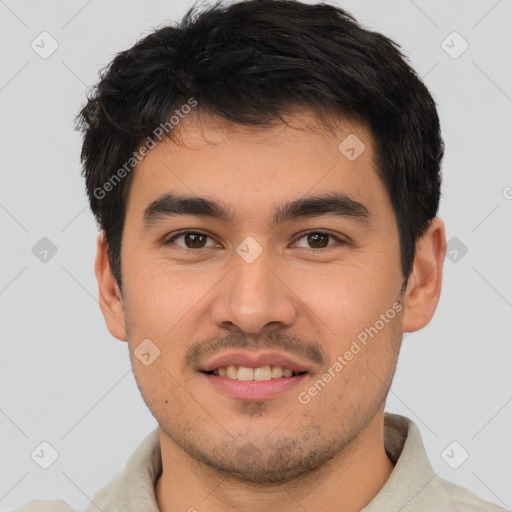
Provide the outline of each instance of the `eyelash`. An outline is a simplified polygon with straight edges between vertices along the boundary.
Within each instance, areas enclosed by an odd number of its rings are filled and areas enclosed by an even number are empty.
[[[316,230],[312,230],[301,234],[295,239],[294,243],[303,238],[311,234],[319,234],[326,235],[331,238],[335,239],[338,244],[346,244],[347,242],[341,239],[337,236],[327,232],[323,231]],[[205,236],[211,239],[213,238],[209,235],[198,231],[193,231],[189,230],[187,231],[183,231],[176,234],[169,238],[165,241],[165,245],[168,245],[172,243],[181,236],[188,234],[193,234]],[[324,251],[337,244],[330,244],[323,248],[310,248],[316,252]],[[177,246],[184,250],[191,251],[197,251],[207,249],[210,247],[203,247],[198,249],[194,249],[182,246]]]

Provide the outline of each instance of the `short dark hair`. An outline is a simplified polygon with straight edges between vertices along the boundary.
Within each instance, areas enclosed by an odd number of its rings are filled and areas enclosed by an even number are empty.
[[[201,10],[192,7],[178,24],[157,29],[116,57],[100,74],[100,80],[88,96],[88,101],[77,117],[79,129],[85,133],[81,158],[91,208],[101,229],[105,231],[113,274],[121,288],[121,241],[125,215],[125,202],[138,148],[152,138],[159,126],[165,137],[175,141],[178,130],[170,129],[169,117],[181,107],[194,101],[196,110],[215,115],[240,124],[265,126],[280,121],[297,106],[307,106],[320,116],[323,111],[344,119],[361,121],[372,135],[376,152],[377,171],[388,192],[396,216],[400,242],[402,272],[406,280],[412,269],[416,243],[437,213],[441,186],[440,166],[444,150],[435,103],[424,84],[406,61],[397,44],[380,34],[362,28],[351,15],[336,6],[303,4],[295,0],[246,0],[227,6],[219,2]]]

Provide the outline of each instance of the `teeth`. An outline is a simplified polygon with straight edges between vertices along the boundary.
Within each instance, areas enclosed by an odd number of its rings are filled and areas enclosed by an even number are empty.
[[[226,377],[234,380],[247,381],[255,380],[258,381],[264,381],[284,377],[290,377],[295,374],[292,370],[283,368],[279,366],[273,366],[267,365],[256,368],[243,367],[245,366],[228,365],[227,367],[220,367],[211,372],[215,375],[222,377]]]
[[[270,366],[266,365],[268,366],[260,367],[254,369],[254,380],[260,381],[269,380],[271,379],[271,370]]]
[[[236,366],[232,365],[228,365],[226,369],[227,371],[226,376],[231,379],[237,379],[237,374],[238,370]]]
[[[283,368],[278,366],[273,366],[271,370],[271,377],[274,378],[279,378],[283,377]]]
[[[238,368],[237,378],[241,381],[247,381],[254,380],[254,372],[253,368],[243,367],[242,366]]]

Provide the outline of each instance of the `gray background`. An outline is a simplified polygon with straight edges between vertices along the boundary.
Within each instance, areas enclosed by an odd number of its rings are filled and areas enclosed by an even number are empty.
[[[9,511],[34,498],[62,498],[81,510],[95,493],[123,467],[132,451],[157,424],[144,405],[131,372],[126,344],[110,337],[97,304],[97,288],[93,272],[96,226],[87,206],[79,165],[80,137],[73,130],[73,119],[84,99],[86,88],[96,83],[98,69],[152,28],[183,15],[189,1],[32,1],[0,0],[0,124],[1,162],[0,217],[2,232],[0,279],[1,334],[0,394],[0,508]],[[510,172],[512,131],[512,72],[510,68],[512,12],[511,1],[357,1],[340,2],[365,25],[398,41],[438,102],[446,147],[443,172],[444,186],[440,214],[447,224],[448,248],[454,261],[446,259],[444,287],[437,314],[427,329],[406,336],[387,410],[410,416],[418,425],[433,467],[441,476],[470,488],[481,497],[511,508],[512,443],[511,364],[512,298],[510,257],[512,246],[512,176]],[[48,469],[42,469],[30,456],[43,440],[49,442],[60,456]],[[45,60],[31,48],[32,41],[40,42],[44,30],[58,42],[58,49]],[[48,237],[58,250],[43,263],[31,250],[42,237]],[[458,443],[448,457],[440,455],[453,440]],[[470,457],[457,469],[450,468],[460,461],[465,449]],[[454,31],[467,41],[469,48],[455,59],[465,43]]]

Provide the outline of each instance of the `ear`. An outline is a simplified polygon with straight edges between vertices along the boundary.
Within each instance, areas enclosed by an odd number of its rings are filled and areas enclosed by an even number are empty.
[[[436,217],[431,221],[426,233],[417,241],[413,268],[408,279],[404,300],[404,313],[402,321],[402,328],[404,332],[414,332],[426,326],[433,316],[440,297],[442,281],[442,273],[446,249],[446,240],[445,229],[443,221]]]
[[[112,273],[108,253],[108,246],[105,237],[104,231],[101,231],[97,238],[97,252],[95,264],[95,272],[98,284],[99,292],[99,304],[109,331],[114,337],[122,341],[127,341],[124,311],[124,304],[121,292],[117,283]]]

